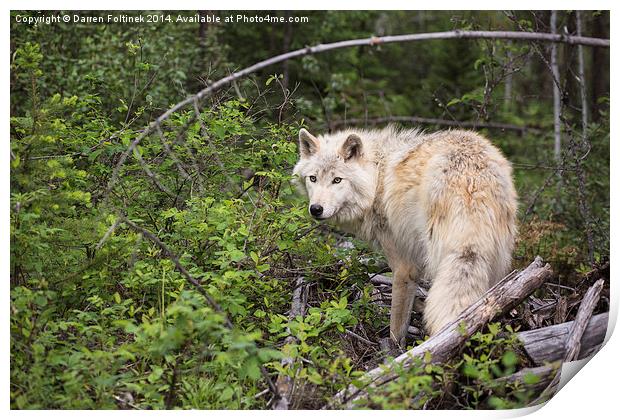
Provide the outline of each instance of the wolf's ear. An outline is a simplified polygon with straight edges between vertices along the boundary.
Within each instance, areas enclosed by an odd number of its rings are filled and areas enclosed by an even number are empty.
[[[307,131],[307,130],[302,128],[299,133],[299,138],[300,154],[303,158],[309,157],[318,151],[320,144],[318,139]]]
[[[342,146],[340,153],[344,160],[348,161],[351,159],[355,159],[359,158],[362,154],[362,142],[360,137],[356,134],[350,134],[345,141]]]

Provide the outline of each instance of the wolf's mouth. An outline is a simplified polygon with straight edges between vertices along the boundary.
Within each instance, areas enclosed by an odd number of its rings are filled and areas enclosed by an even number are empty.
[[[312,217],[316,220],[325,220],[329,219],[333,217],[333,215],[329,216],[325,217],[327,216],[316,216],[312,215]]]
[[[318,216],[312,216],[317,220],[322,220],[337,219],[337,217],[340,213],[343,207],[340,207],[331,214],[332,215],[326,216],[323,214],[317,217]]]

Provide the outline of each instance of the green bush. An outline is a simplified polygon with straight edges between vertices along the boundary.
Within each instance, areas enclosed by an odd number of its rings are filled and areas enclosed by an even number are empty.
[[[378,272],[377,256],[356,240],[354,249],[337,248],[341,234],[309,219],[305,201],[295,193],[290,173],[297,159],[297,134],[302,125],[321,131],[342,116],[416,115],[480,121],[490,117],[518,124],[550,125],[552,109],[537,99],[517,101],[518,110],[497,110],[502,92],[486,90],[488,77],[506,65],[505,54],[530,54],[528,47],[457,41],[355,48],[297,60],[242,80],[196,105],[181,109],[147,133],[145,127],[175,103],[234,70],[287,50],[324,42],[397,32],[498,27],[496,12],[465,12],[457,15],[412,15],[407,12],[308,12],[314,23],[293,29],[286,48],[286,26],[219,25],[16,25],[14,14],[39,15],[35,11],[11,13],[11,129],[10,258],[11,409],[202,408],[265,409],[271,398],[266,377],[290,376],[301,390],[292,408],[321,408],[338,389],[360,383],[362,373],[384,361],[375,342],[385,335],[390,316],[379,306],[366,274]],[[518,386],[498,386],[494,380],[525,366],[512,333],[493,325],[470,338],[464,357],[444,366],[419,365],[399,372],[398,380],[359,403],[362,408],[512,408],[527,405],[532,396]],[[563,190],[545,189],[533,205],[533,215],[522,214],[521,236],[515,256],[519,263],[538,253],[552,260],[571,281],[590,269],[574,170],[566,172]],[[599,98],[599,118],[587,128],[594,147],[584,162],[597,262],[606,260],[609,250],[609,116],[605,97]],[[515,181],[523,202],[528,203],[549,174],[544,164],[552,159],[547,135],[487,133],[515,163]],[[305,314],[289,319],[292,292],[300,276],[310,292]],[[516,86],[525,97],[547,80],[531,65]],[[568,120],[578,131],[578,116]],[[351,338],[354,331],[368,338]],[[284,344],[289,334],[297,340]]]

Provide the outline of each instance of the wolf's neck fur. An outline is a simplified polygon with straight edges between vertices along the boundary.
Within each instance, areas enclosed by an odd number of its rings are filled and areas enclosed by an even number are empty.
[[[384,199],[385,191],[384,176],[387,168],[397,164],[408,153],[422,142],[423,136],[419,130],[415,129],[402,130],[392,126],[388,126],[381,130],[362,131],[360,136],[363,141],[364,156],[369,174],[372,174],[372,183],[359,202],[360,206],[352,212],[356,217],[349,217],[344,221],[338,221],[339,226],[364,240],[371,242],[374,246],[378,246],[381,241],[381,237],[387,234],[390,228],[387,222]]]

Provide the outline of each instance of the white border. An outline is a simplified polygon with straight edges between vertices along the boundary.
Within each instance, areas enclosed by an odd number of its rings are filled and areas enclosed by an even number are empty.
[[[429,5],[435,10],[462,10],[494,9],[536,10],[547,9],[569,10],[584,9],[592,10],[611,9],[611,38],[617,39],[614,1],[536,1],[526,0],[497,3],[472,0],[465,3],[453,1],[418,2],[385,0],[381,1],[358,0],[354,2],[339,0],[318,0],[303,3],[280,0],[231,2],[177,1],[173,2],[157,0],[128,2],[116,0],[86,2],[75,0],[56,1],[24,0],[10,4],[2,3],[6,9],[5,20],[10,9],[71,10],[89,9],[112,10],[174,10],[191,9],[259,10],[263,9],[316,10],[330,9],[349,10],[354,9],[414,10]],[[393,412],[347,411],[320,412],[319,416],[329,418],[354,417],[399,416],[450,419],[457,415],[464,418],[508,418],[526,414],[534,410],[530,418],[541,419],[553,416],[564,419],[609,418],[616,412],[617,388],[620,341],[615,334],[602,349],[542,410],[530,409],[500,412],[482,411],[463,411],[453,412],[437,411]],[[6,246],[0,247],[0,270],[5,273],[4,318],[2,325],[5,337],[3,350],[7,363],[2,366],[5,380],[2,384],[2,393],[5,403],[5,409],[9,410],[9,302],[9,203],[9,141],[0,155],[0,169],[2,176],[0,187],[4,200],[0,212],[0,228]],[[316,414],[304,410],[293,413],[264,411],[241,412],[223,411],[205,413],[200,411],[161,412],[117,412],[113,416],[157,418],[175,416],[203,419],[205,415],[221,418],[256,417],[285,418],[292,415],[305,418]],[[618,248],[617,229],[617,186],[618,172],[613,165],[611,171],[612,188],[611,195],[611,205],[615,212],[611,211],[611,254],[615,256]],[[84,413],[80,412],[60,411],[55,412],[11,411],[10,416],[23,417],[58,416],[76,418],[85,415],[96,418],[108,417],[111,413],[102,411]],[[5,41],[3,55],[5,62],[2,68],[5,90],[10,85],[9,60],[9,25],[1,25]],[[612,266],[611,321],[615,326],[618,310],[617,269]],[[611,149],[611,162],[618,158],[616,129],[617,112],[611,107],[612,134]],[[3,133],[9,133],[9,120],[10,99],[8,93],[4,95]],[[612,45],[612,69],[610,74],[614,74],[616,55]],[[617,98],[616,84],[611,82],[612,97]]]

